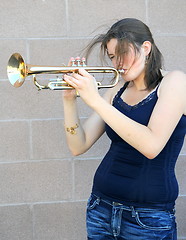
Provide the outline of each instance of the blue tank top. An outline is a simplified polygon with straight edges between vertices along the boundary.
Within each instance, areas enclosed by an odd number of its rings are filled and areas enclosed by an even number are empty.
[[[166,209],[171,209],[174,207],[175,201],[178,196],[178,185],[175,174],[175,165],[183,144],[186,131],[186,116],[183,115],[163,150],[153,159],[149,159],[142,154],[126,142],[106,124],[106,132],[111,141],[111,146],[98,168],[95,174],[93,184],[92,192],[98,196],[112,201],[119,202],[126,205],[140,207],[152,207]],[[127,86],[126,83],[116,95],[113,101],[113,106],[128,117],[139,123],[147,126],[153,110],[158,98],[157,93],[158,87],[146,98],[139,103],[133,106],[130,106],[121,99],[121,95]]]

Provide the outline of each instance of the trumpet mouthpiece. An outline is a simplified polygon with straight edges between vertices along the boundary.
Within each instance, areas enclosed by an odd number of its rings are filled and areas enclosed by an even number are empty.
[[[118,70],[120,74],[124,73],[125,72],[124,69],[119,69],[121,70]]]

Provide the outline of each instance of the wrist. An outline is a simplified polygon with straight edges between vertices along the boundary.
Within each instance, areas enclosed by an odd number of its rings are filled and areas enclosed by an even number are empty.
[[[65,90],[64,92],[63,90],[62,97],[63,101],[68,102],[74,102],[76,100],[77,96],[76,92],[73,90],[74,91],[69,90]]]
[[[62,101],[63,101],[64,106],[67,105],[67,106],[70,105],[71,106],[72,105],[76,105],[76,97],[70,98],[63,97]]]

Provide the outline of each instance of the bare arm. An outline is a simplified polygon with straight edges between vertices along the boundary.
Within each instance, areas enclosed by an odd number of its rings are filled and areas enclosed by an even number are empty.
[[[87,151],[99,138],[104,132],[105,124],[101,117],[95,112],[82,124],[80,121],[78,114],[78,110],[76,98],[76,94],[75,90],[66,90],[68,91],[63,91],[63,95],[64,117],[64,126],[66,135],[67,143],[72,154],[75,155],[79,155]],[[68,66],[70,66],[74,63],[75,59],[71,58],[68,64]],[[107,93],[104,97],[107,102],[109,102],[109,94]]]
[[[100,115],[95,112],[82,124],[79,119],[78,114],[78,109],[77,104],[75,99],[70,99],[63,97],[64,107],[64,121],[66,136],[67,141],[69,148],[71,151],[73,155],[78,155],[83,153],[87,151],[100,137],[104,132],[105,130],[105,123],[101,117],[100,116]],[[110,100],[110,92],[112,91],[108,91],[104,96],[104,99],[108,104]],[[75,130],[75,134],[70,133],[66,128],[75,127],[77,123],[78,127],[73,130]]]

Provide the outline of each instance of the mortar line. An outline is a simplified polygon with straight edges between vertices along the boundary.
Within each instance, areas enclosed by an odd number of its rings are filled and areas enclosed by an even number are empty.
[[[67,199],[67,200],[52,201],[38,202],[40,201],[36,202],[26,202],[16,203],[12,203],[0,204],[0,207],[9,207],[24,206],[32,206],[34,208],[35,205],[41,205],[41,204],[45,205],[56,204],[71,203],[86,202],[87,200],[88,199],[74,200]]]

